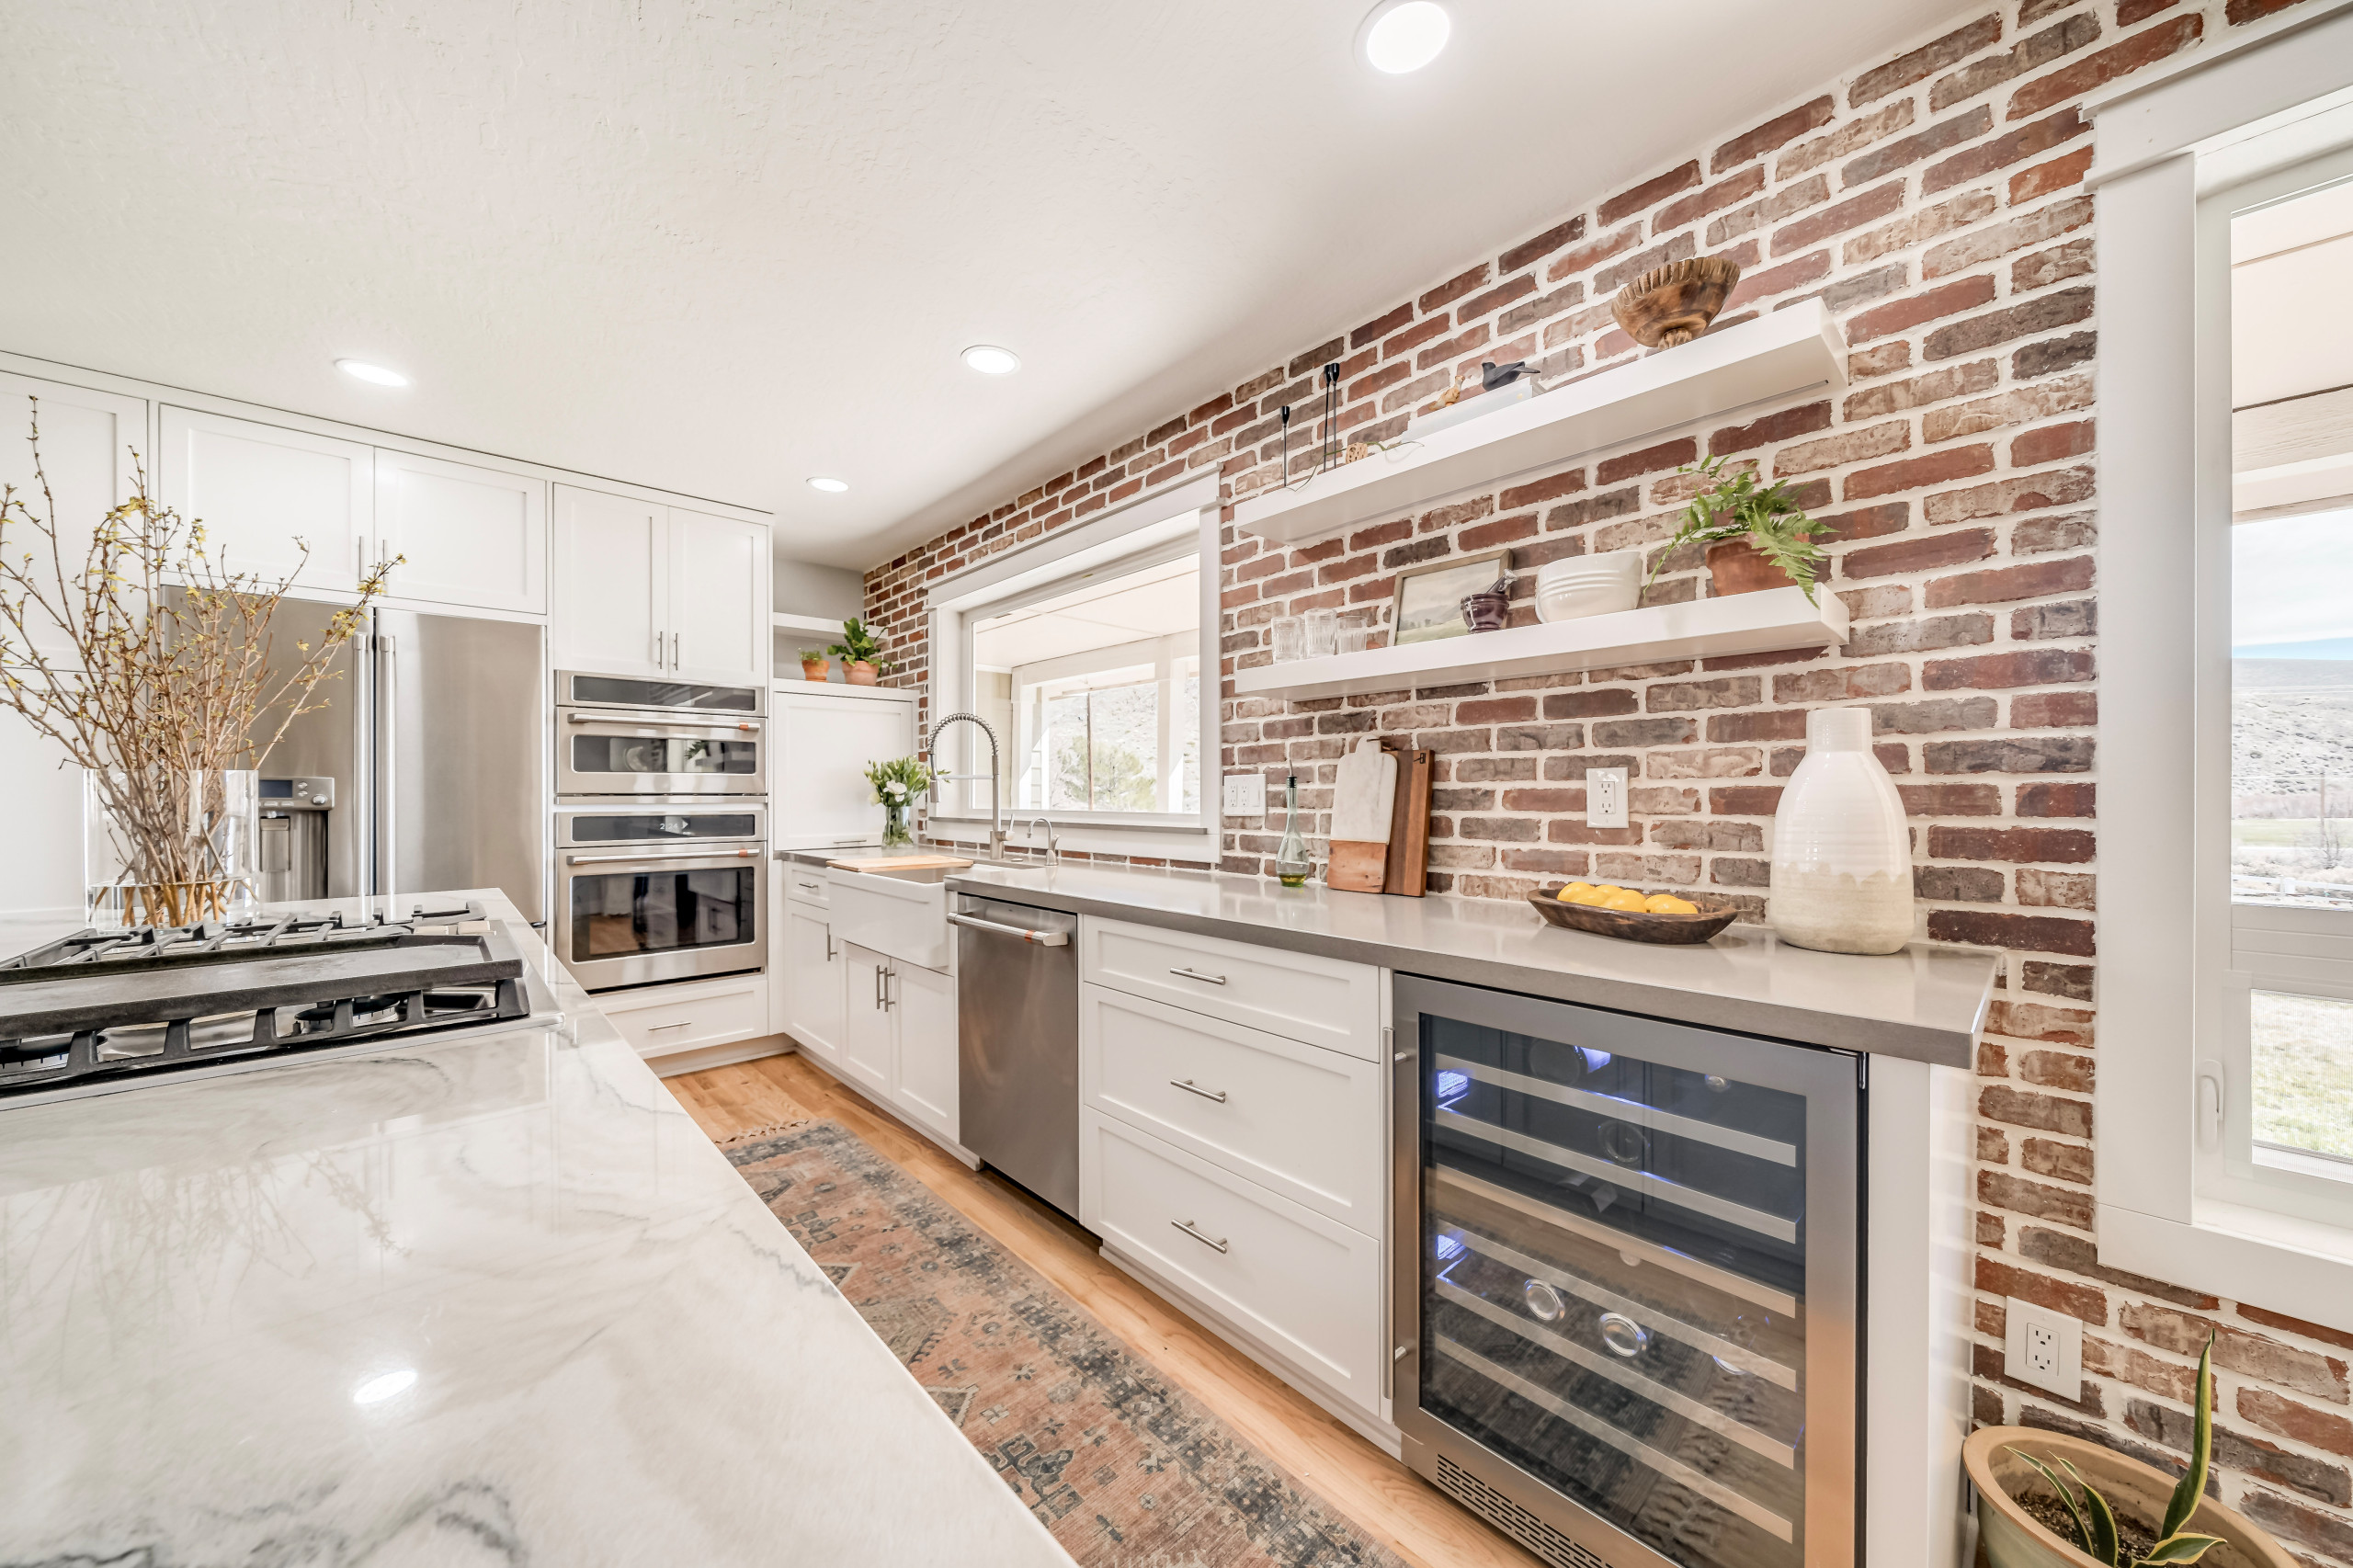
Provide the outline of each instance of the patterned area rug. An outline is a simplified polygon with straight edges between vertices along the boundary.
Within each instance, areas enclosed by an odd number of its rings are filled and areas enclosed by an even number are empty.
[[[1405,1568],[1402,1562],[1170,1383],[1074,1302],[835,1121],[820,1119],[727,1144],[728,1157],[899,1358],[1072,1556],[1088,1568]]]

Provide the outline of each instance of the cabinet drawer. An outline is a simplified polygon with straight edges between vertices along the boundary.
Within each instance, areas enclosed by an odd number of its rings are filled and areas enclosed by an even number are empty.
[[[597,1006],[642,1057],[654,1057],[757,1037],[767,1033],[766,975],[754,975],[736,980],[598,997]]]
[[[1387,1171],[1383,1074],[1377,1063],[1094,985],[1086,985],[1081,1001],[1081,1091],[1085,1104],[1367,1234],[1382,1234],[1382,1197]]]
[[[1370,966],[1125,922],[1091,918],[1083,924],[1083,980],[1371,1061],[1378,1058],[1378,971]]]
[[[825,869],[821,867],[812,867],[790,860],[780,860],[778,864],[779,876],[784,887],[785,896],[794,902],[826,907],[830,903],[830,891]]]
[[[1381,1329],[1383,1284],[1379,1244],[1371,1238],[1083,1106],[1081,1222],[1120,1252],[1215,1308],[1298,1369],[1371,1413],[1380,1413],[1385,1363]]]

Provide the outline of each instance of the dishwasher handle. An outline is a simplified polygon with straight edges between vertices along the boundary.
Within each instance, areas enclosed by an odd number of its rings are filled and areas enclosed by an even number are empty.
[[[1055,931],[1037,931],[960,914],[952,914],[948,916],[949,924],[998,935],[1017,937],[1029,943],[1047,947],[1066,947],[1070,941],[1069,933]]]

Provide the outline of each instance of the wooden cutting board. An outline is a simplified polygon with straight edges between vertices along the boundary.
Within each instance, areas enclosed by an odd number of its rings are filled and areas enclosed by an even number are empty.
[[[1399,768],[1381,892],[1401,896],[1421,897],[1426,895],[1429,837],[1429,816],[1435,755],[1431,750],[1411,748],[1386,743],[1398,760]]]
[[[888,870],[943,868],[948,869],[967,869],[976,863],[969,858],[936,854],[916,854],[900,856],[832,859],[827,862],[828,867],[868,872]]]
[[[1367,737],[1342,756],[1336,780],[1326,881],[1333,889],[1370,892],[1382,892],[1390,848],[1390,837],[1398,777],[1397,756],[1383,749],[1377,737]]]

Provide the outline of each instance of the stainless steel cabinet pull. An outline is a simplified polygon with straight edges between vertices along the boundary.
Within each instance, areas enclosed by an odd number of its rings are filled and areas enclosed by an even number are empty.
[[[1191,1080],[1172,1080],[1168,1081],[1172,1085],[1204,1098],[1222,1104],[1226,1103],[1228,1096],[1225,1091],[1212,1091],[1201,1088]]]
[[[1032,930],[959,914],[948,916],[949,924],[968,928],[1019,937],[1029,943],[1050,947],[1066,946],[1070,940],[1067,933]]]
[[[586,855],[566,855],[566,864],[582,865],[620,862],[666,862],[696,859],[733,858],[743,858],[757,857],[759,851],[756,848],[725,849],[708,848],[666,853],[657,852],[642,852],[631,854]]]
[[[654,634],[654,660],[658,668],[664,667],[665,642],[664,634],[657,630]]]
[[[682,664],[680,642],[681,634],[674,631],[672,634],[671,657],[671,669],[676,670],[680,668]]]
[[[837,957],[834,936],[830,929],[830,925],[822,927],[825,934],[826,946],[825,961],[829,964],[835,961]]]
[[[648,1032],[660,1032],[665,1030],[682,1029],[691,1028],[692,1020],[652,1026],[648,1026]]]
[[[1230,1248],[1227,1241],[1210,1237],[1196,1227],[1192,1221],[1171,1221],[1172,1225],[1190,1236],[1222,1254],[1229,1253]]]
[[[1188,968],[1172,968],[1167,971],[1173,975],[1222,986],[1227,983],[1226,976],[1203,973]]]

